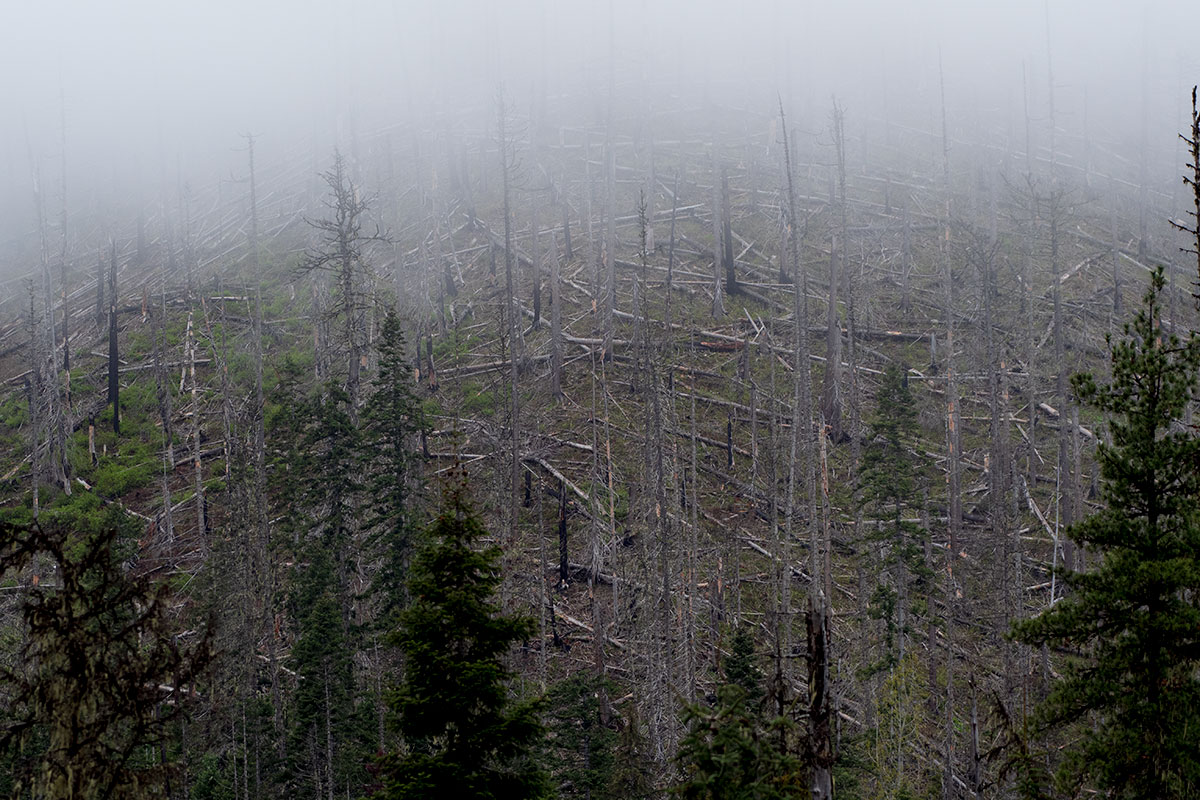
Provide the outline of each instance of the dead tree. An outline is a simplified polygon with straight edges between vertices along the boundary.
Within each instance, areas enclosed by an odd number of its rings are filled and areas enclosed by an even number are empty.
[[[959,399],[954,357],[955,339],[954,281],[950,251],[951,193],[949,163],[949,146],[944,93],[944,79],[942,79],[942,152],[943,206],[941,248],[946,325],[946,435],[948,471],[947,482],[948,504],[945,631],[946,639],[945,661],[946,685],[945,707],[943,797],[950,798],[955,779],[953,759],[954,749],[954,679],[953,624],[960,594],[956,568],[958,564],[962,523],[961,484],[960,418]]]
[[[550,265],[551,323],[551,372],[552,392],[555,397],[562,397],[563,344],[562,335],[562,317],[560,277],[560,263],[553,235],[551,235],[551,241],[549,249]]]
[[[731,224],[731,210],[727,168],[722,167],[721,174],[721,200],[720,205],[722,242],[721,255],[724,267],[725,279],[725,290],[727,295],[733,295],[738,293],[739,289],[736,275]]]
[[[166,541],[172,541],[174,534],[173,513],[170,486],[170,478],[175,466],[173,443],[171,400],[167,382],[167,371],[162,359],[161,347],[165,341],[166,297],[166,280],[164,280],[159,313],[154,315],[152,332],[153,340],[153,364],[155,380],[156,398],[161,423],[164,448],[161,484],[163,496],[162,528]]]
[[[96,293],[95,314],[95,319],[97,330],[102,330],[107,320],[107,316],[105,300],[106,271],[106,265],[104,257],[103,250],[98,253],[97,259],[96,272],[96,283],[97,289]]]
[[[116,246],[115,241],[110,243],[109,298],[109,306],[108,321],[109,325],[108,346],[108,403],[112,406],[113,414],[113,429],[116,434],[120,434],[118,362],[118,339],[116,286],[117,264]]]
[[[1191,120],[1188,134],[1180,134],[1180,138],[1188,145],[1189,159],[1183,181],[1192,190],[1194,210],[1187,212],[1192,224],[1171,221],[1172,226],[1191,237],[1193,242],[1182,251],[1196,256],[1198,285],[1200,287],[1200,111],[1197,104],[1197,89],[1194,85],[1192,92],[1192,103]],[[1200,292],[1193,292],[1193,296],[1200,304]]]
[[[368,208],[367,201],[347,175],[345,160],[340,152],[335,151],[333,168],[322,175],[332,197],[325,204],[331,216],[307,221],[321,235],[318,244],[307,251],[299,274],[330,273],[337,291],[333,314],[341,320],[347,357],[346,387],[351,418],[356,424],[361,384],[360,374],[364,349],[362,316],[367,304],[364,292],[369,270],[364,250],[370,242],[382,242],[387,240],[379,228],[369,234],[362,230],[362,218]]]
[[[832,241],[830,251],[829,284],[826,325],[827,331],[825,374],[822,403],[822,411],[827,423],[831,440],[836,444],[842,440],[841,355],[842,345],[840,314],[838,308],[838,297],[841,268],[845,262],[844,252],[848,246],[847,225],[844,126],[844,113],[835,98],[831,115],[831,124],[837,159],[838,194],[837,201],[840,222],[838,235]]]
[[[512,173],[516,166],[515,147],[508,134],[508,120],[503,94],[498,97],[498,140],[502,181],[503,203],[505,298],[503,319],[505,323],[509,350],[510,418],[511,441],[510,474],[511,490],[508,538],[511,545],[515,541],[518,533],[521,486],[519,366],[517,310],[513,275],[514,259],[510,201]],[[506,546],[505,553],[511,549]]]
[[[817,590],[810,594],[806,617],[808,646],[808,679],[809,759],[811,766],[810,792],[814,800],[831,800],[833,796],[832,769],[835,760],[833,720],[834,714],[830,681],[830,617],[827,598]]]
[[[724,288],[722,276],[723,249],[722,244],[723,230],[722,221],[722,203],[717,164],[716,144],[714,141],[712,155],[712,220],[713,242],[712,252],[713,256],[713,288],[712,317],[720,318],[725,316],[724,295]]]
[[[810,368],[808,363],[809,345],[808,274],[801,261],[801,241],[803,233],[799,224],[786,119],[781,102],[780,119],[783,135],[785,180],[787,189],[786,226],[788,260],[793,281],[793,321],[794,339],[793,400],[794,416],[791,432],[788,484],[788,497],[785,525],[786,541],[792,541],[800,534],[795,529],[798,518],[809,528],[810,575],[815,577],[819,571],[816,518],[816,493],[814,415]],[[788,661],[786,655],[790,653],[790,581],[785,567],[780,578],[778,617],[775,633],[776,678],[782,681]],[[802,517],[797,507],[797,490],[798,484],[806,506],[806,512]],[[787,552],[779,552],[780,563],[788,563]]]
[[[615,254],[616,237],[615,230],[615,176],[616,170],[614,149],[610,136],[605,148],[605,224],[603,250],[604,282],[603,358],[607,361],[612,359],[614,332],[614,320],[616,287]]]

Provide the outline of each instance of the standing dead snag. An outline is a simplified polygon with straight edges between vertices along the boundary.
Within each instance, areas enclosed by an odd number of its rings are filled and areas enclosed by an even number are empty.
[[[721,201],[720,206],[722,226],[721,232],[722,238],[721,258],[723,262],[725,275],[725,290],[728,295],[733,295],[739,292],[735,269],[731,224],[730,200],[727,169],[722,166],[720,187],[721,193]]]
[[[1184,173],[1183,182],[1193,190],[1194,210],[1186,213],[1192,220],[1192,225],[1171,221],[1173,227],[1193,237],[1193,244],[1182,251],[1195,255],[1197,260],[1197,291],[1193,291],[1193,296],[1200,304],[1200,111],[1197,104],[1197,87],[1194,86],[1192,92],[1192,108],[1189,134],[1180,134],[1180,138],[1187,144],[1190,158],[1187,166],[1191,174]]]
[[[369,206],[346,172],[345,158],[335,150],[333,168],[322,175],[333,197],[325,202],[331,217],[306,221],[322,235],[318,245],[307,252],[299,273],[308,274],[318,271],[332,273],[336,291],[332,316],[341,318],[347,355],[346,389],[350,399],[351,420],[356,421],[361,381],[360,373],[364,350],[363,337],[363,315],[369,301],[364,295],[369,270],[363,249],[370,243],[386,241],[386,237],[378,227],[371,235],[362,231],[362,218]]]
[[[513,274],[513,250],[510,200],[512,173],[516,166],[515,145],[510,141],[506,106],[502,92],[498,97],[498,147],[500,156],[503,198],[504,237],[505,298],[503,318],[506,327],[509,352],[510,409],[511,452],[510,457],[511,475],[510,512],[508,538],[504,552],[507,556],[516,540],[519,523],[522,467],[520,457],[519,331]]]
[[[809,605],[806,617],[808,644],[809,752],[812,773],[810,788],[814,800],[829,800],[833,797],[832,784],[832,767],[835,759],[832,722],[833,714],[830,681],[830,617],[827,605],[828,600],[819,590],[809,596]]]
[[[113,407],[113,429],[116,434],[120,435],[118,361],[116,282],[117,262],[115,242],[110,242],[109,298],[109,306],[108,321],[109,325],[108,376],[108,402]]]
[[[722,206],[716,151],[716,144],[714,141],[712,155],[713,195],[712,199],[713,259],[713,292],[712,317],[720,318],[725,316],[724,296],[724,288],[722,278],[722,263],[723,259],[721,214]]]
[[[551,318],[551,368],[552,393],[557,398],[562,396],[563,343],[562,338],[562,316],[560,282],[560,265],[556,243],[552,234],[549,248],[550,266]]]
[[[615,155],[610,133],[609,139],[605,147],[605,226],[603,244],[603,262],[605,273],[603,288],[604,293],[603,350],[602,354],[605,361],[611,360],[613,351],[615,302],[616,290],[615,255],[614,250],[616,242],[615,225]]]
[[[831,115],[832,132],[837,153],[838,187],[837,207],[839,211],[840,222],[839,233],[832,241],[830,251],[829,284],[827,311],[827,346],[822,405],[822,411],[829,427],[830,439],[836,444],[842,440],[841,354],[842,346],[841,321],[838,305],[838,294],[848,245],[845,159],[844,112],[834,99]]]
[[[787,208],[788,260],[793,278],[793,314],[794,346],[797,368],[793,370],[793,402],[796,418],[791,428],[787,513],[785,518],[786,538],[790,542],[797,534],[795,527],[797,519],[803,519],[808,527],[809,538],[810,574],[816,576],[819,569],[816,519],[817,515],[813,400],[810,371],[807,366],[809,316],[807,296],[808,289],[807,270],[802,267],[800,255],[802,232],[798,224],[793,176],[786,120],[781,102],[780,117],[784,150],[784,166],[787,189]],[[790,650],[790,585],[785,572],[779,573],[780,593],[780,626],[776,630],[776,667],[782,680],[788,661],[782,655]],[[802,482],[800,488],[807,515],[801,517],[797,509],[797,486]],[[785,554],[780,552],[780,563],[786,562]]]

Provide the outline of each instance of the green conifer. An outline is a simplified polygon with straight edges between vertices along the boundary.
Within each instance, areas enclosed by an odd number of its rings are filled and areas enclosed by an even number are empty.
[[[530,618],[503,615],[493,597],[500,581],[498,548],[474,549],[486,533],[460,487],[449,491],[442,510],[427,532],[428,540],[414,558],[409,584],[412,602],[399,616],[399,626],[389,638],[404,653],[404,677],[389,699],[405,746],[380,761],[384,798],[452,798],[490,800],[547,797],[548,779],[538,764],[537,751],[544,737],[539,702],[513,702],[509,695],[510,672],[503,660],[513,644],[532,635],[534,628]]]
[[[688,732],[681,741],[677,759],[683,773],[682,779],[673,789],[674,794],[686,800],[777,800],[805,797],[808,793],[802,759],[795,755],[796,724],[787,718],[767,718],[760,700],[764,695],[761,676],[753,662],[753,640],[748,631],[741,630],[733,636],[733,650],[726,662],[725,681],[718,689],[714,706],[690,705],[685,707],[683,717]]]
[[[1161,267],[1154,273],[1142,307],[1120,341],[1111,343],[1112,380],[1101,385],[1090,375],[1075,376],[1072,386],[1082,402],[1110,415],[1110,441],[1097,447],[1105,508],[1071,528],[1069,536],[1102,559],[1091,572],[1062,572],[1067,594],[1037,617],[1016,625],[1015,637],[1030,645],[1049,645],[1066,654],[1063,678],[1056,682],[1037,719],[1048,728],[1079,722],[1078,736],[1059,772],[1060,781],[1073,787],[1091,779],[1112,797],[1165,800],[1200,796],[1200,558],[1200,439],[1179,421],[1186,405],[1194,398],[1200,358],[1200,341],[1190,335],[1182,341],[1162,329],[1160,297],[1165,284]]]

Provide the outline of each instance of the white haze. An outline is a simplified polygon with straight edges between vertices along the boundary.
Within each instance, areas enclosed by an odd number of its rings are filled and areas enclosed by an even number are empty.
[[[421,120],[433,127],[440,115],[476,109],[479,131],[487,128],[500,84],[516,108],[525,112],[540,93],[577,96],[601,110],[607,103],[611,70],[615,99],[624,108],[651,110],[665,96],[772,113],[780,97],[801,125],[821,126],[833,94],[846,108],[848,134],[886,117],[938,127],[943,78],[951,127],[981,135],[1023,137],[1025,103],[1040,126],[1048,116],[1052,70],[1056,119],[1065,136],[1089,130],[1134,163],[1147,151],[1149,178],[1161,182],[1178,173],[1176,136],[1185,122],[1189,88],[1200,79],[1200,57],[1194,44],[1200,9],[1187,2],[926,0],[837,2],[677,0],[600,0],[588,3],[547,0],[430,0],[423,2],[276,0],[79,0],[3,1],[0,28],[0,99],[0,239],[26,236],[33,221],[33,173],[39,170],[53,209],[65,167],[69,211],[154,203],[178,179],[212,183],[242,170],[242,133],[257,134],[265,157],[332,147],[350,133]]]

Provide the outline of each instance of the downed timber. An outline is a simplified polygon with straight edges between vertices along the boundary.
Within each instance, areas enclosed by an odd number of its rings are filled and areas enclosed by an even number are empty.
[[[562,473],[542,458],[535,456],[523,456],[521,460],[528,464],[535,464],[541,467],[552,476],[558,480],[591,507],[592,501],[589,495],[581,489]]]
[[[594,629],[589,625],[577,619],[566,614],[556,607],[553,612],[557,618],[573,626],[583,630],[595,637]],[[621,642],[605,634],[604,639],[605,641],[618,649],[624,651],[626,646]]]
[[[439,370],[439,378],[463,377],[475,375],[506,368],[511,365],[506,361],[493,361],[488,363]],[[549,360],[550,356],[546,354],[529,357],[529,360],[536,363]]]

